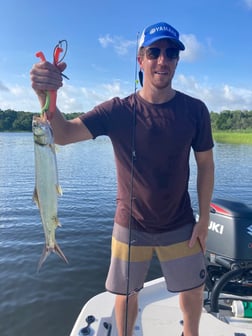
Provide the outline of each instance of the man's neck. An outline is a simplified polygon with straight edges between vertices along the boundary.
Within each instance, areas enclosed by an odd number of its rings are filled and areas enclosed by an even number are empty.
[[[160,90],[160,89],[155,91],[151,90],[147,90],[143,87],[139,92],[139,93],[142,98],[150,103],[156,104],[160,104],[165,103],[169,101],[175,96],[176,92],[175,90],[171,88],[167,88],[164,90]]]

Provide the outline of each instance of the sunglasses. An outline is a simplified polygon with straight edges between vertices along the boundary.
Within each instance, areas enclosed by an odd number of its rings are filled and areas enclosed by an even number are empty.
[[[145,51],[146,58],[149,60],[154,60],[158,58],[159,58],[162,49],[161,49],[157,47],[149,47],[151,48],[146,48]],[[165,50],[165,54],[168,59],[174,59],[178,58],[179,54],[179,49],[175,48],[166,48]]]

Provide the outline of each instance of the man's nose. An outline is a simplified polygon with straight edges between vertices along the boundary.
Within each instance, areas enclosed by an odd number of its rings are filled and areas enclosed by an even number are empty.
[[[169,60],[166,54],[166,51],[164,50],[160,50],[160,54],[158,58],[158,62],[161,63],[166,61]]]

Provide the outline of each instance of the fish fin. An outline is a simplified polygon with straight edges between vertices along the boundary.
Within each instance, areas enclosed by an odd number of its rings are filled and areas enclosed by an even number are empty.
[[[56,191],[58,195],[62,196],[63,192],[61,186],[57,184],[56,187]]]
[[[69,263],[63,252],[57,243],[55,241],[55,247],[53,251],[55,253],[61,257],[67,264]]]
[[[51,249],[46,246],[44,246],[43,252],[40,259],[39,263],[38,264],[37,271],[38,273],[41,268],[43,264],[47,258],[51,253],[52,249]]]
[[[56,143],[52,143],[51,145],[50,143],[50,147],[54,153],[60,152],[59,151],[59,147],[54,144]]]
[[[57,216],[53,216],[55,217],[52,217],[53,223],[54,221],[55,228],[60,227],[62,227],[61,223],[59,222],[61,221],[59,221]]]
[[[37,268],[37,272],[39,272],[39,271],[47,258],[51,253],[52,251],[63,259],[67,264],[69,263],[63,252],[57,243],[55,241],[55,245],[54,248],[50,248],[46,246],[44,246],[43,252],[41,257]]]
[[[40,208],[39,204],[39,200],[37,192],[37,188],[35,186],[33,196],[33,200],[36,204],[38,207],[39,208]]]

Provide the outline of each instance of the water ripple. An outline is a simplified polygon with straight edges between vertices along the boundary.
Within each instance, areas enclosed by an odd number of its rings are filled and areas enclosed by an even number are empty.
[[[59,148],[57,153],[60,183],[63,190],[63,196],[59,198],[59,218],[62,225],[56,232],[57,241],[70,262],[68,266],[55,254],[50,255],[38,274],[36,269],[44,246],[44,235],[38,210],[32,199],[34,184],[34,171],[33,142],[31,134],[0,133],[0,144],[1,156],[6,160],[0,160],[0,284],[1,291],[0,310],[0,335],[39,336],[68,336],[76,317],[85,301],[95,294],[103,290],[110,257],[110,243],[116,199],[115,169],[112,149],[109,141],[104,138],[86,143],[81,143]],[[230,197],[237,198],[252,206],[251,188],[252,184],[252,146],[219,145],[215,146],[216,172],[215,195],[219,197]],[[197,208],[196,183],[196,174],[195,165],[192,160],[190,187],[193,207]],[[149,279],[160,275],[159,265],[154,260]]]

